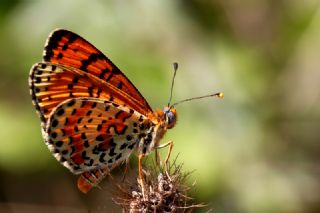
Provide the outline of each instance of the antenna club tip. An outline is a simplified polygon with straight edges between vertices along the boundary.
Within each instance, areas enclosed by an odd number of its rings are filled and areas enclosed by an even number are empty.
[[[174,70],[177,70],[178,68],[178,63],[176,62],[173,63]]]
[[[224,99],[224,93],[223,92],[219,92],[217,95],[217,97],[222,99],[223,97]]]

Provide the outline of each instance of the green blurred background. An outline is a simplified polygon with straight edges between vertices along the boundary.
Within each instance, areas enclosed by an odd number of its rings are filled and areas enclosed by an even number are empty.
[[[7,212],[100,212],[121,212],[110,200],[107,180],[102,183],[103,191],[96,189],[87,195],[82,195],[76,188],[76,177],[58,163],[49,152],[41,137],[39,120],[32,105],[28,87],[28,76],[30,67],[41,60],[42,49],[49,33],[56,28],[63,28],[73,31],[87,39],[108,56],[131,80],[154,108],[162,108],[168,101],[172,72],[172,62],[176,61],[180,64],[174,92],[174,100],[223,91],[226,97],[222,101],[209,99],[186,103],[178,106],[179,120],[177,126],[167,134],[163,142],[172,139],[175,143],[173,155],[180,153],[178,162],[183,162],[185,171],[194,171],[189,179],[190,183],[197,180],[197,186],[193,193],[197,202],[208,202],[208,207],[197,212],[205,212],[211,209],[215,212],[320,212],[320,72],[320,9],[318,0],[252,0],[208,1],[204,0],[96,1],[80,0],[6,1],[2,0],[0,9],[0,212]],[[114,177],[121,177],[119,170]]]

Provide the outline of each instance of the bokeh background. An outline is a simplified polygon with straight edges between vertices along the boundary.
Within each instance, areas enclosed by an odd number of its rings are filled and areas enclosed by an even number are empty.
[[[320,212],[320,59],[320,9],[318,0],[245,0],[215,0],[111,1],[60,0],[52,1],[46,0],[40,1],[2,0],[0,8],[0,212],[120,212],[119,208],[111,203],[107,180],[102,183],[103,190],[96,189],[84,196],[75,188],[76,177],[55,160],[43,142],[40,131],[39,120],[32,105],[28,87],[28,73],[32,64],[41,61],[42,50],[48,34],[55,28],[66,28],[79,34],[91,42],[109,57],[131,80],[154,108],[162,108],[168,100],[172,74],[172,62],[178,61],[180,65],[174,90],[174,101],[223,90],[226,99],[209,99],[190,102],[177,106],[179,117],[178,125],[168,133],[163,141],[174,140],[174,156],[180,153],[178,161],[183,163],[185,171],[194,171],[189,178],[190,183],[196,180],[197,186],[192,192],[196,202],[205,202],[209,206],[196,212],[234,212]],[[114,173],[115,178],[121,177],[121,170]],[[135,171],[135,159],[131,165]]]

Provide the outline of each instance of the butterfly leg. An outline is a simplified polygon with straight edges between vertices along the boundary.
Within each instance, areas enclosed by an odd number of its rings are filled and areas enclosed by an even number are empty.
[[[168,142],[169,148],[165,161],[166,166],[168,162],[170,158],[170,157],[173,147],[173,141],[170,141]]]
[[[146,155],[140,154],[138,158],[139,158],[138,164],[139,180],[138,180],[140,183],[142,193],[144,200],[147,200],[145,194],[145,187],[143,175],[142,161],[145,156]]]
[[[160,155],[157,148],[156,150],[155,148],[155,157],[156,165],[160,165],[161,163]]]
[[[167,165],[169,160],[173,147],[173,141],[171,140],[166,143],[161,145],[160,144],[157,148],[156,146],[156,150],[159,149],[165,148],[165,147],[169,146],[169,148],[165,161],[166,170],[167,168],[168,170]]]
[[[144,156],[142,153],[140,156],[139,154],[138,160],[138,164],[139,178],[141,181],[143,179],[142,170],[142,161],[144,157]]]

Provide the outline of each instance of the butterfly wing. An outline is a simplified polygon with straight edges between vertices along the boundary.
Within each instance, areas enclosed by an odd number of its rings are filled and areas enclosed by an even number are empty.
[[[83,38],[67,30],[56,30],[49,37],[46,44],[43,57],[43,62],[35,64],[31,69],[29,79],[30,90],[34,104],[42,122],[43,132],[47,145],[56,158],[73,173],[81,175],[78,181],[78,186],[81,191],[86,192],[99,183],[102,178],[114,167],[128,158],[133,149],[139,140],[146,135],[144,127],[150,125],[147,117],[152,111],[149,105],[137,89],[113,63],[97,49]]]
[[[152,109],[147,102],[137,89],[123,73],[101,52],[86,40],[75,33],[63,29],[59,29],[52,32],[47,41],[44,52],[43,59],[45,62],[49,62],[61,64],[76,68],[85,72],[93,75],[105,82],[107,82],[122,91],[135,100],[136,104],[142,109],[141,113],[145,114],[153,110]]]
[[[47,125],[45,133],[45,138],[47,145],[58,161],[59,161],[73,173],[78,174],[95,169],[102,168],[110,168],[114,165],[124,161],[129,156],[142,135],[146,129],[137,128],[147,125],[140,125],[148,120],[140,113],[126,107],[118,105],[109,101],[103,101],[99,99],[89,98],[74,98],[63,102],[57,106],[50,116]]]
[[[72,67],[59,64],[55,64],[48,62],[34,64],[30,72],[29,78],[30,92],[36,109],[41,119],[43,128],[44,127],[49,116],[53,109],[61,102],[71,98],[84,97],[90,97],[99,98],[117,103],[120,105],[125,105],[143,114],[147,113],[146,108],[133,99],[126,93],[109,83],[101,80],[95,76]]]

